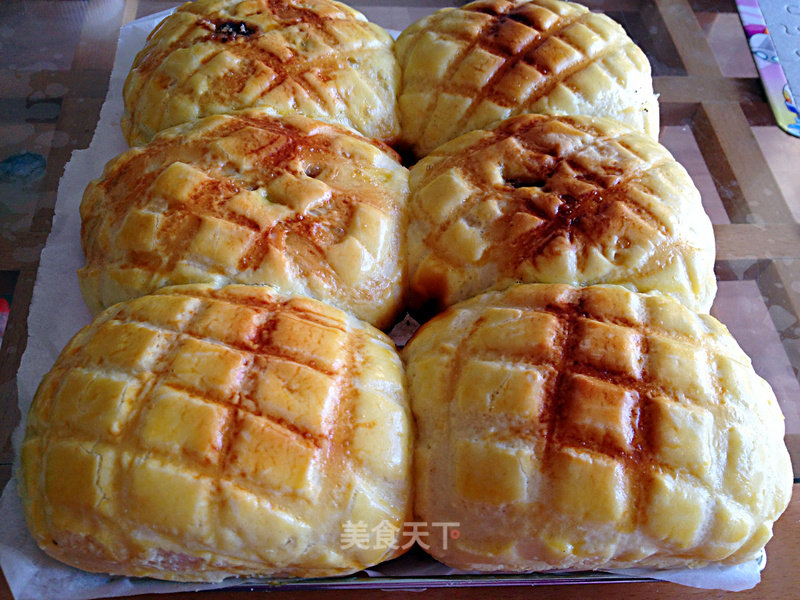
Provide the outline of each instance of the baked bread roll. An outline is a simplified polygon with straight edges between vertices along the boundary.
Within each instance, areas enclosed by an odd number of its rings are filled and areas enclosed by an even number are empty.
[[[442,9],[412,24],[397,39],[396,50],[404,77],[398,102],[403,139],[418,157],[424,156],[441,144],[467,131],[479,129],[510,116],[527,113],[599,115],[618,119],[657,139],[659,127],[659,107],[653,91],[650,65],[645,55],[630,39],[621,26],[604,15],[590,12],[582,5],[556,0],[486,0],[471,3],[459,8]]]
[[[266,109],[253,109],[232,115],[214,116],[165,131],[148,146],[133,148],[108,163],[102,176],[89,184],[81,204],[82,240],[87,265],[78,271],[83,297],[94,314],[114,303],[153,291],[165,285],[200,282],[273,284],[283,290],[326,300],[381,328],[390,325],[401,308],[406,284],[405,217],[408,172],[391,149],[337,127],[297,115],[278,118]]]
[[[42,382],[30,409],[22,451],[21,494],[30,531],[43,550],[59,560],[88,571],[186,581],[216,581],[231,575],[313,577],[354,572],[402,553],[399,533],[410,509],[411,425],[405,395],[402,365],[389,337],[332,306],[306,298],[282,296],[270,287],[188,285],[168,288],[108,309],[72,339]],[[349,522],[363,527],[368,538],[352,546],[345,536]]]
[[[368,21],[360,12],[333,0],[199,0],[183,5],[156,28],[135,60],[124,87],[123,133],[131,146],[146,143],[161,129],[210,115],[258,106],[268,106],[350,126],[368,137],[391,141],[399,135],[396,101],[400,80],[400,70],[393,52],[393,39],[384,29]]]
[[[714,233],[698,192],[686,170],[658,142],[615,121],[600,118],[525,115],[508,119],[491,130],[477,130],[441,146],[411,169],[410,181],[408,246],[411,304],[418,306],[429,303],[442,308],[494,287],[502,288],[516,281],[584,285],[603,283],[625,284],[638,291],[657,290],[671,295],[692,309],[707,313],[716,294]]]
[[[770,386],[755,374],[749,360],[722,324],[708,315],[698,315],[661,294],[637,294],[616,286],[571,287],[564,285],[531,284],[485,294],[459,304],[425,324],[404,349],[409,395],[417,430],[415,457],[415,520],[430,523],[449,523],[461,536],[444,540],[438,528],[426,539],[433,557],[455,568],[489,571],[699,566],[711,562],[731,564],[752,560],[771,537],[772,525],[788,504],[794,479],[785,443],[783,416]]]

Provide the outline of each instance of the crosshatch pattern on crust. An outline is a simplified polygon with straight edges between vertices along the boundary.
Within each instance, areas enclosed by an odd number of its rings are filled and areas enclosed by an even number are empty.
[[[579,288],[556,285],[520,285],[503,292],[491,292],[455,306],[422,327],[404,350],[412,407],[418,429],[416,514],[420,520],[460,522],[460,537],[445,547],[432,535],[432,555],[450,566],[488,570],[610,567],[640,564],[664,567],[749,561],[770,538],[772,523],[788,504],[792,482],[790,461],[783,440],[783,418],[769,385],[755,374],[748,359],[721,323],[706,315],[697,315],[660,294],[640,295],[615,286]]]
[[[409,281],[412,303],[447,306],[494,287],[502,288],[515,281],[576,284],[619,283],[643,291],[655,290],[670,294],[692,309],[707,313],[717,290],[714,274],[714,234],[697,190],[685,169],[659,143],[614,121],[600,118],[523,115],[505,120],[490,130],[475,130],[441,146],[411,169],[409,205]]]
[[[200,285],[173,287],[115,306],[75,336],[44,380],[30,413],[23,451],[25,505],[34,534],[47,551],[85,569],[191,580],[216,580],[226,574],[323,575],[358,570],[395,554],[387,544],[349,550],[339,544],[343,523],[348,520],[376,526],[384,520],[401,531],[409,502],[410,426],[399,359],[388,337],[338,310],[307,298],[282,296],[267,287],[231,286],[219,289]]]
[[[403,85],[398,103],[404,140],[411,145],[418,156],[425,156],[437,146],[465,132],[483,127],[510,116],[529,112],[555,114],[590,114],[618,119],[656,139],[658,135],[659,116],[658,103],[652,89],[651,70],[646,57],[619,25],[604,15],[593,13],[581,5],[547,0],[521,1],[488,0],[471,3],[458,9],[443,9],[411,25],[398,37],[397,52],[403,72]]]
[[[348,126],[370,137],[390,142],[400,134],[395,102],[400,80],[400,71],[393,53],[393,39],[384,29],[369,22],[357,11],[336,1],[285,2],[276,0],[252,0],[240,1],[207,0],[185,4],[157,28],[135,60],[124,89],[123,132],[131,145],[145,144],[158,132],[168,127],[213,114],[225,113],[254,106],[270,106],[282,112],[295,112]]]
[[[147,146],[134,148],[108,163],[102,177],[90,183],[81,204],[82,242],[87,264],[78,272],[84,298],[93,312],[166,285],[200,282],[229,283],[269,283],[281,289],[327,300],[382,328],[392,323],[401,307],[405,280],[404,224],[408,173],[390,148],[335,126],[297,115],[278,118],[266,109],[253,109],[230,115],[217,115],[164,132]]]

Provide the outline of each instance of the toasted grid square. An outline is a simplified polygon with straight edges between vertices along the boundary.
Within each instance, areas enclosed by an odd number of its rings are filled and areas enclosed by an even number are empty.
[[[169,165],[157,176],[152,185],[152,195],[162,198],[168,203],[187,204],[191,202],[195,190],[207,183],[211,178],[197,168],[184,162],[176,161]]]
[[[332,189],[324,182],[311,178],[304,174],[299,175],[283,174],[272,180],[267,186],[267,193],[270,201],[284,205],[296,212],[303,214],[315,209],[331,199]]]
[[[647,527],[654,536],[680,548],[687,548],[698,544],[708,521],[711,516],[712,501],[707,489],[682,476],[656,472],[652,477],[651,485],[651,497],[647,509]]]
[[[222,525],[219,541],[221,550],[246,558],[246,553],[241,552],[242,546],[252,548],[254,553],[264,561],[275,560],[281,552],[288,552],[293,561],[299,558],[303,548],[308,545],[308,541],[313,532],[309,526],[277,508],[261,497],[242,489],[227,481],[222,483],[220,492],[221,496],[219,517]]]
[[[534,364],[545,363],[554,359],[554,352],[557,352],[557,339],[562,326],[556,316],[543,312],[529,312],[517,315],[512,311],[491,309],[486,312],[485,321],[478,326],[470,338],[470,342],[490,353],[496,352],[508,355],[523,356]]]
[[[194,338],[184,338],[179,343],[170,366],[170,380],[195,390],[201,394],[209,394],[213,397],[232,403],[237,401],[235,394],[249,359],[246,354],[226,347],[218,343],[214,343]]]
[[[218,265],[226,272],[232,272],[238,270],[240,262],[255,238],[254,234],[249,228],[236,225],[218,218],[203,216],[198,230],[188,246],[187,251],[194,260]]]
[[[175,331],[182,331],[196,314],[201,303],[199,299],[186,296],[171,296],[159,297],[145,296],[133,300],[122,307],[118,314],[118,318],[141,322],[145,321],[160,328]]]
[[[673,400],[662,397],[653,398],[653,406],[655,422],[653,427],[654,445],[658,458],[665,464],[679,470],[686,470],[699,479],[709,481],[713,475],[714,461],[712,457],[713,447],[713,414],[708,410],[700,407],[683,405]]]
[[[312,496],[314,489],[311,485],[313,465],[316,459],[316,449],[300,437],[281,428],[268,419],[245,413],[239,416],[241,420],[239,432],[230,451],[230,468],[236,476],[253,482],[267,489],[274,489],[282,492],[299,494],[307,497]]]
[[[316,366],[330,372],[334,372],[344,359],[345,335],[340,329],[316,325],[290,314],[282,313],[275,319],[271,333],[270,342],[276,347],[283,351],[312,363]]]
[[[447,170],[428,183],[418,194],[420,206],[435,222],[442,222],[459,206],[463,204],[477,189],[470,185],[457,170]]]
[[[713,385],[707,367],[708,358],[703,348],[683,341],[679,341],[660,336],[648,336],[646,341],[648,349],[645,369],[648,375],[659,385],[692,399],[706,398],[713,395]]]
[[[495,445],[460,440],[456,444],[454,461],[456,488],[459,494],[466,499],[478,502],[496,505],[501,505],[525,500],[526,494],[525,471],[525,453],[499,448]]]
[[[226,208],[236,214],[255,222],[261,230],[266,230],[287,218],[292,214],[288,207],[274,203],[265,197],[264,192],[254,191],[242,191],[229,198],[226,204]]]
[[[252,391],[255,413],[283,420],[299,428],[316,436],[327,434],[326,421],[332,417],[329,413],[330,403],[336,399],[336,382],[330,377],[305,365],[292,362],[275,357],[257,360],[254,367],[256,373]]]
[[[353,425],[354,429],[351,447],[354,457],[370,468],[372,472],[389,479],[400,475],[408,463],[407,447],[403,439],[393,435],[393,431],[405,417],[403,407],[399,406],[381,392],[360,394],[354,405],[353,416]]]
[[[503,63],[503,59],[478,47],[475,51],[463,58],[455,72],[452,76],[453,83],[460,86],[468,87],[472,87],[478,90],[485,86],[491,79],[494,75],[498,67]]]
[[[142,418],[139,435],[142,443],[146,448],[158,450],[169,455],[178,456],[185,452],[195,456],[200,463],[217,464],[222,448],[224,435],[230,419],[230,411],[225,407],[204,401],[187,393],[166,386],[162,386],[151,393],[151,400]]]
[[[99,504],[103,496],[103,489],[96,485],[97,474],[101,466],[101,460],[99,455],[92,452],[86,445],[70,441],[58,441],[48,447],[44,454],[45,484],[44,494],[50,499],[56,500],[80,510],[91,510]]]
[[[91,364],[98,365],[105,364],[118,366],[130,372],[144,372],[153,371],[165,351],[172,336],[167,333],[142,325],[131,323],[122,323],[114,321],[108,321],[100,325],[99,333],[90,341],[85,350]]]
[[[257,349],[263,341],[261,337],[261,328],[267,320],[267,316],[256,308],[243,307],[229,302],[206,302],[204,311],[192,323],[186,332],[198,337],[215,339],[228,344],[243,346],[251,350]]]
[[[546,77],[542,72],[531,66],[525,63],[520,62],[513,65],[506,73],[496,86],[499,93],[506,97],[510,103],[522,103],[535,92],[533,91],[544,82]]]
[[[119,436],[125,428],[136,398],[142,387],[141,383],[134,378],[122,377],[110,377],[101,372],[83,369],[74,369],[67,373],[62,385],[53,401],[52,418],[79,431],[83,431],[100,439],[105,439]]]
[[[130,504],[133,515],[140,523],[165,533],[188,535],[197,540],[208,540],[211,534],[210,507],[213,485],[210,479],[198,476],[168,463],[161,464],[152,459],[147,461],[134,458],[130,467]]]
[[[582,523],[589,524],[593,522],[607,523],[620,521],[626,515],[628,491],[625,470],[621,463],[605,455],[568,448],[558,452],[553,463],[554,500],[563,512]]]
[[[575,429],[575,437],[587,443],[593,442],[600,447],[610,443],[613,451],[631,452],[638,414],[639,396],[637,392],[596,379],[581,375],[568,375],[565,387],[565,416],[564,425]]]
[[[454,41],[438,39],[432,32],[425,32],[421,36],[408,59],[408,67],[424,77],[428,77],[433,79],[443,77],[461,49],[460,45]]]
[[[575,349],[575,356],[578,361],[598,369],[614,371],[635,378],[640,378],[642,370],[642,357],[641,346],[642,336],[636,331],[626,327],[587,319],[582,319],[577,323],[580,330],[578,334],[579,342]]]
[[[553,376],[552,370],[545,368],[533,368],[526,366],[482,360],[473,358],[466,363],[463,373],[458,382],[455,394],[459,410],[470,411],[480,414],[501,415],[511,418],[518,416],[535,420],[541,411],[546,395],[545,387]]]
[[[159,214],[146,211],[132,211],[126,216],[124,220],[118,236],[118,242],[120,247],[130,251],[147,252],[155,250],[157,246],[158,234],[161,218]]]
[[[471,226],[467,223],[465,219],[459,219],[450,225],[440,236],[440,242],[443,247],[450,249],[450,253],[457,255],[469,262],[478,262],[489,245],[484,239],[479,228]]]

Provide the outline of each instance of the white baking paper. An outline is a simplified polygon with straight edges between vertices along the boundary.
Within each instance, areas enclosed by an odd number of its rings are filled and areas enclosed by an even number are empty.
[[[84,189],[90,180],[100,176],[106,162],[127,148],[119,126],[122,113],[122,86],[136,53],[141,49],[149,32],[166,15],[166,11],[132,22],[122,28],[108,92],[93,139],[88,149],[75,151],[66,167],[60,182],[51,232],[42,253],[28,319],[29,339],[18,374],[19,407],[22,415],[26,415],[39,382],[72,336],[90,321],[90,314],[82,302],[75,271],[85,263],[80,246],[79,206]],[[202,590],[256,584],[257,580],[231,579],[220,584],[183,584],[91,574],[63,565],[40,551],[27,530],[17,489],[16,478],[12,477],[0,499],[0,565],[16,600],[42,600],[54,598],[73,600],[139,594]],[[738,567],[711,567],[702,569],[664,571],[639,569],[614,571],[620,575],[650,577],[696,587],[736,591],[751,588],[761,581],[759,563],[755,561]],[[389,563],[385,572],[379,567],[368,570],[369,576],[408,576],[427,577],[444,576],[459,572],[431,560],[423,566],[414,560]],[[17,457],[24,430],[24,419],[11,438]]]

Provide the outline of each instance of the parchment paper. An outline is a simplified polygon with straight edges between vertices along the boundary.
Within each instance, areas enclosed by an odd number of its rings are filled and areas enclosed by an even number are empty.
[[[79,205],[85,188],[90,180],[100,176],[106,162],[127,148],[119,126],[122,113],[122,87],[133,60],[151,30],[170,11],[166,11],[132,22],[122,28],[108,92],[93,139],[88,149],[74,152],[60,181],[52,229],[42,253],[28,319],[29,339],[18,374],[19,407],[22,415],[26,415],[40,380],[51,367],[60,351],[78,330],[90,322],[90,314],[83,303],[78,286],[76,270],[84,264],[80,243]],[[16,600],[43,600],[48,599],[75,600],[126,595],[215,589],[259,582],[255,580],[230,579],[220,584],[183,584],[91,574],[63,565],[41,552],[27,530],[14,476],[4,490],[0,502],[0,565]],[[704,569],[663,571],[639,569],[613,571],[620,575],[650,577],[696,587],[737,591],[754,587],[760,580],[759,561],[754,561],[737,567],[709,567]],[[421,568],[417,560],[403,563],[402,559],[386,566],[385,571],[379,566],[366,572],[371,576],[441,576],[460,573],[432,560]],[[24,433],[24,419],[12,437],[15,454],[15,474],[18,464],[18,452]]]

